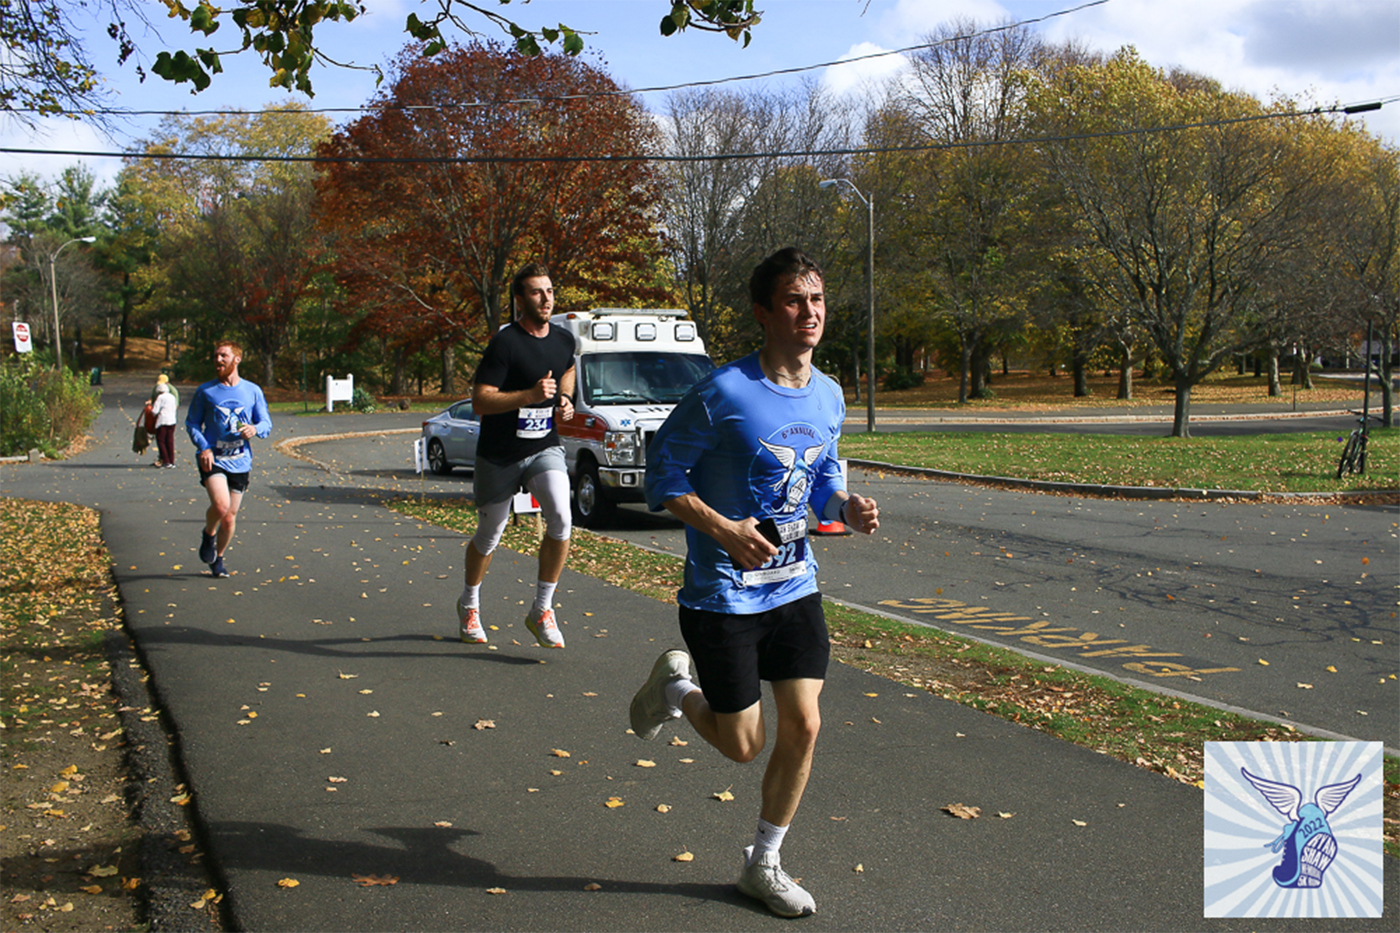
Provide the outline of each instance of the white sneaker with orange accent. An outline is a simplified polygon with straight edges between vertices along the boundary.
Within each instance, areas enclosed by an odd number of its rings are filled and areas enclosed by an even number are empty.
[[[462,642],[472,644],[485,644],[488,640],[483,626],[480,620],[480,614],[477,608],[464,609],[459,598],[457,603],[460,631],[460,638]]]
[[[527,628],[542,647],[553,648],[565,648],[564,639],[556,623],[554,611],[547,608],[537,614],[533,609],[528,616],[525,623]]]

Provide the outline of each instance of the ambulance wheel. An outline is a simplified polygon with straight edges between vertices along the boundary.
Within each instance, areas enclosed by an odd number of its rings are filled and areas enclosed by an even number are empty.
[[[444,447],[438,439],[432,439],[429,444],[427,452],[428,463],[433,473],[437,475],[449,475],[453,469],[447,460]]]
[[[583,465],[580,470],[575,483],[574,502],[575,520],[581,526],[587,528],[598,528],[615,513],[616,504],[606,499],[599,479],[596,465],[590,462]]]

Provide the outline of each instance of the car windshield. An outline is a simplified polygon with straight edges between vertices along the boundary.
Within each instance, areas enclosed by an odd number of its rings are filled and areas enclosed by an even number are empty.
[[[675,404],[689,388],[714,369],[713,362],[705,355],[655,351],[625,351],[586,354],[582,357],[581,396],[588,405],[624,404],[629,402]]]

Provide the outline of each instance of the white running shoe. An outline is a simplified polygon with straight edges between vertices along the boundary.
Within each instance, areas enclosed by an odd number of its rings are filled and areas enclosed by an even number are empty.
[[[637,736],[645,740],[653,740],[666,723],[682,715],[681,711],[669,705],[665,694],[666,686],[672,681],[683,678],[691,679],[689,655],[684,650],[672,649],[663,653],[655,663],[647,680],[634,696],[629,710],[632,729]]]
[[[743,894],[761,901],[775,914],[788,918],[807,916],[816,913],[815,901],[807,891],[798,885],[793,880],[781,867],[778,852],[766,853],[750,865],[748,861],[754,846],[749,846],[744,850],[745,866],[737,883],[738,890]]]
[[[546,608],[537,615],[533,609],[528,616],[525,623],[527,628],[536,639],[540,646],[550,648],[565,648],[564,639],[556,623],[553,610]]]
[[[460,637],[462,642],[472,644],[487,644],[487,636],[480,620],[480,614],[477,608],[464,609],[459,598],[457,602],[457,608],[459,617]]]

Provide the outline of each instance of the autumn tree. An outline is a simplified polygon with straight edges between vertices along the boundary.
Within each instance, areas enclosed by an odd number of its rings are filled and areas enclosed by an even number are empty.
[[[655,129],[641,107],[596,66],[554,53],[530,57],[492,45],[454,47],[429,60],[411,47],[398,58],[394,82],[371,103],[371,112],[343,128],[320,151],[327,162],[319,183],[322,225],[336,243],[335,273],[348,308],[366,314],[365,327],[405,345],[436,344],[443,358],[443,391],[451,392],[458,344],[480,347],[509,316],[509,278],[526,261],[546,262],[558,287],[576,287],[596,299],[623,303],[660,300],[666,291],[643,285],[648,275],[619,273],[651,269],[659,256],[653,171],[644,157],[656,151]]]
[[[958,339],[960,375],[959,402],[983,396],[989,358],[1001,334],[1020,327],[1024,312],[1025,274],[1034,264],[1028,233],[1037,162],[1031,147],[1007,144],[1025,134],[1025,77],[1046,57],[1046,49],[1028,28],[982,30],[970,21],[958,20],[925,37],[930,46],[911,56],[910,71],[895,102],[907,115],[907,124],[920,142],[943,145],[926,153],[918,165],[924,175],[910,206],[922,214],[924,229],[924,259],[937,291],[937,314]]]
[[[1280,254],[1297,248],[1302,216],[1319,195],[1319,163],[1300,166],[1289,146],[1289,128],[1265,118],[1265,108],[1249,98],[1224,92],[1212,82],[1189,74],[1166,74],[1147,65],[1129,48],[1105,63],[1066,68],[1038,90],[1035,101],[1045,135],[1057,137],[1045,147],[1048,164],[1073,198],[1080,220],[1112,267],[1102,286],[1134,315],[1170,373],[1176,393],[1172,436],[1189,436],[1191,390],[1233,356],[1252,347],[1259,337],[1249,310],[1260,278],[1276,266]]]
[[[200,350],[220,336],[236,336],[261,367],[263,382],[273,384],[278,355],[286,352],[324,251],[313,217],[312,165],[305,160],[329,131],[329,122],[299,105],[284,105],[252,114],[232,110],[215,116],[181,116],[166,118],[155,137],[141,146],[152,158],[130,157],[124,172],[125,191],[144,222],[157,228],[161,246],[154,261],[142,273],[142,284],[167,319],[191,321]],[[214,157],[203,159],[153,158],[174,152]]]
[[[763,90],[744,93],[714,89],[677,92],[669,97],[661,121],[669,161],[663,166],[664,192],[662,209],[670,259],[688,311],[696,321],[710,354],[721,360],[744,354],[756,341],[746,283],[756,259],[782,246],[797,245],[816,257],[831,254],[843,231],[832,221],[837,205],[815,186],[818,180],[844,170],[836,157],[791,156],[804,150],[841,148],[849,142],[851,133],[844,104],[814,83],[788,91]],[[840,324],[833,317],[827,331],[833,336]]]

